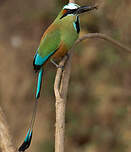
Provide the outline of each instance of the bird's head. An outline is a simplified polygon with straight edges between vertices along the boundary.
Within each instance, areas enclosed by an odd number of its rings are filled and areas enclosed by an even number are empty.
[[[64,18],[68,16],[77,16],[85,12],[92,11],[90,10],[97,9],[97,6],[80,6],[74,3],[68,3],[68,4],[64,6],[61,12],[61,14],[60,19]]]

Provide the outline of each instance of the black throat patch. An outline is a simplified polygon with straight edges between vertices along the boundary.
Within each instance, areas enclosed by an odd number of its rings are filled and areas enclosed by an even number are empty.
[[[80,23],[78,15],[75,22],[75,26],[78,34],[80,31]]]

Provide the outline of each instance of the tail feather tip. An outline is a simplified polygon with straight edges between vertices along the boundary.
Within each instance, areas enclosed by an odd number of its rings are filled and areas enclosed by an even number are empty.
[[[20,146],[18,150],[20,152],[24,152],[28,147],[29,149],[30,143],[31,145],[32,133],[33,133],[32,130],[29,129],[24,141],[21,146]]]

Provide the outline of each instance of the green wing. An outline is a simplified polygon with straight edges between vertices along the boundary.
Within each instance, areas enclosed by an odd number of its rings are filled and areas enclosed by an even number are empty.
[[[45,33],[40,43],[40,45],[38,49],[38,54],[43,58],[47,56],[53,52],[57,49],[59,48],[61,40],[60,39],[60,31],[57,27],[55,28],[52,26],[50,26]]]

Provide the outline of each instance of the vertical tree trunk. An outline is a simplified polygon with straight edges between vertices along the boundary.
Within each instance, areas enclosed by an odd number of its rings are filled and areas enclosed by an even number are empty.
[[[57,72],[55,81],[54,88],[56,99],[56,122],[55,139],[55,152],[64,152],[64,145],[65,123],[65,113],[66,107],[67,93],[70,76],[71,66],[71,55],[67,61],[67,57],[63,57],[65,58],[61,61],[60,65],[64,65],[65,64],[64,71],[62,69],[58,69]],[[65,63],[66,62],[66,65]]]

